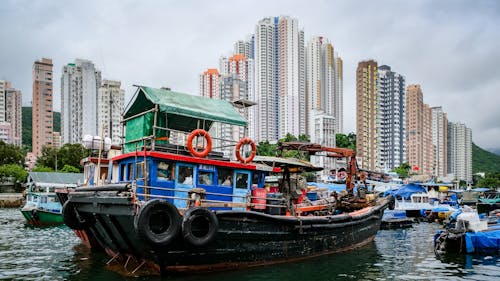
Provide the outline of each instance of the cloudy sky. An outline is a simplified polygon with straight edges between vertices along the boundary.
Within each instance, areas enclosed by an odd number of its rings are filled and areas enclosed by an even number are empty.
[[[221,55],[230,55],[233,43],[254,32],[256,23],[263,17],[285,15],[297,18],[305,33],[306,42],[313,36],[323,36],[328,38],[344,61],[344,108],[346,133],[355,131],[355,70],[359,61],[369,59],[391,66],[392,70],[405,76],[407,84],[420,84],[424,94],[424,102],[432,106],[442,106],[450,121],[464,123],[473,130],[473,141],[483,148],[500,150],[500,1],[475,0],[431,1],[317,1],[313,0],[291,1],[228,1],[109,1],[100,0],[70,1],[28,1],[2,0],[0,7],[0,79],[9,81],[23,92],[23,105],[31,105],[32,62],[43,57],[53,58],[55,79],[54,94],[55,110],[60,111],[60,79],[62,66],[79,58],[92,60],[101,71],[103,78],[121,80],[128,100],[134,92],[133,83],[155,87],[168,86],[177,91],[198,94],[198,75],[206,69],[218,67],[218,60]]]

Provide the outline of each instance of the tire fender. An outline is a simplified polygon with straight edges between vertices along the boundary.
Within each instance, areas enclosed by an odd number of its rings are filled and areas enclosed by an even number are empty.
[[[190,244],[199,247],[204,246],[212,242],[216,235],[218,228],[218,220],[215,214],[211,211],[205,208],[199,207],[195,207],[186,211],[183,218],[182,223],[182,232],[184,240]]]
[[[136,217],[135,224],[135,229],[138,236],[152,246],[166,246],[173,242],[180,232],[181,225],[180,220],[181,218],[177,208],[171,202],[155,199],[149,201],[140,209],[139,213]]]

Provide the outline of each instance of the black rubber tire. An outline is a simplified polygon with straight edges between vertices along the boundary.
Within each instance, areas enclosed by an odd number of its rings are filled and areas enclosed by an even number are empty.
[[[69,227],[75,230],[85,230],[91,227],[95,224],[95,218],[91,215],[86,214],[77,212],[76,208],[74,203],[68,200],[64,204],[62,210],[62,215],[64,223]]]
[[[155,199],[147,202],[141,209],[135,221],[135,228],[138,236],[152,246],[159,246],[161,247],[169,245],[179,235],[181,227],[181,222],[180,224],[181,217],[176,207],[172,203],[162,200]]]
[[[182,230],[183,238],[189,243],[194,246],[198,246],[199,247],[204,246],[212,242],[216,235],[218,228],[218,220],[215,214],[211,211],[205,208],[196,207],[188,210],[184,215],[182,223]]]
[[[390,198],[388,206],[389,210],[394,210],[395,208],[395,200],[394,196],[390,196],[392,197]]]

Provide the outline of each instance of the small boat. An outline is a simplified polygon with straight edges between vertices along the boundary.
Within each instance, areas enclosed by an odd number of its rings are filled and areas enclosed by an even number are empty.
[[[63,212],[64,222],[73,229],[85,244],[95,250],[103,250],[110,256],[109,265],[118,264],[132,275],[146,269],[165,275],[175,272],[192,272],[234,269],[294,261],[353,249],[370,243],[379,229],[383,212],[391,201],[391,197],[383,198],[369,194],[353,193],[356,170],[354,151],[306,143],[281,143],[275,156],[256,156],[256,147],[252,139],[245,137],[236,142],[233,158],[211,148],[211,137],[209,133],[212,123],[217,122],[228,125],[246,126],[246,121],[229,102],[184,94],[162,89],[140,86],[124,114],[126,136],[122,154],[113,157],[107,162],[108,180],[100,185],[77,188],[59,196],[64,199]],[[321,152],[327,157],[345,158],[349,167],[345,190],[341,193],[335,192],[326,196],[307,196],[307,183],[302,173],[322,170],[306,161],[281,156],[288,150],[297,150],[310,155]]]
[[[409,183],[395,190],[389,190],[384,193],[386,195],[392,195],[396,198],[395,205],[395,210],[406,212],[406,217],[417,218],[425,218],[433,220],[436,219],[443,220],[453,213],[456,209],[456,201],[451,204],[442,204],[437,197],[432,197],[425,187],[419,184]]]
[[[416,221],[415,218],[413,218],[407,217],[406,212],[402,210],[392,210],[386,209],[384,212],[382,219],[381,225],[381,229],[386,229],[407,228],[412,227],[412,224]]]
[[[496,253],[500,252],[500,218],[494,214],[490,217],[481,219],[476,210],[466,206],[461,209],[456,211],[450,218],[450,222],[445,230],[438,231],[434,237],[434,246],[436,254],[445,253],[474,254],[472,253]]]
[[[62,173],[40,172],[30,172],[27,181],[26,201],[21,211],[26,220],[29,225],[38,226],[46,226],[63,224],[62,213],[62,206],[58,199],[55,192],[55,188],[67,188],[76,187],[79,182],[82,182],[83,178],[83,174],[73,173]]]

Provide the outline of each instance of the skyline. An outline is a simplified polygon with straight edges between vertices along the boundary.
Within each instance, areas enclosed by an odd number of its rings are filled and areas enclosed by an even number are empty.
[[[421,84],[425,103],[431,106],[442,106],[450,122],[462,122],[472,129],[474,142],[483,148],[500,150],[500,145],[497,141],[500,137],[500,111],[496,108],[500,103],[500,96],[494,92],[500,88],[497,66],[500,62],[500,4],[493,1],[441,1],[437,3],[422,1],[401,4],[397,1],[334,1],[311,1],[305,6],[296,1],[277,1],[265,3],[259,1],[206,3],[201,1],[135,3],[127,1],[109,1],[104,4],[94,1],[73,3],[34,1],[9,1],[0,7],[0,36],[6,40],[0,51],[0,80],[6,80],[23,93],[23,106],[27,106],[31,100],[31,74],[33,62],[43,57],[52,58],[54,65],[54,111],[61,111],[60,105],[61,97],[60,80],[63,66],[78,58],[91,60],[102,73],[102,78],[120,80],[126,92],[126,104],[134,93],[133,83],[155,87],[167,86],[177,91],[198,95],[198,76],[208,68],[217,68],[220,56],[229,56],[235,41],[244,39],[253,32],[258,21],[267,16],[286,15],[298,19],[299,27],[304,30],[306,44],[314,36],[323,36],[329,39],[344,62],[344,133],[355,132],[355,71],[359,61],[373,59],[380,65],[388,65],[406,78],[406,84]]]

